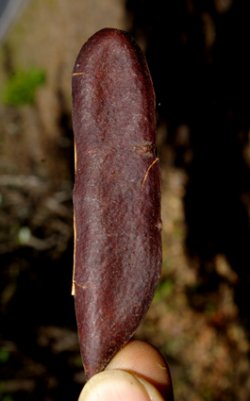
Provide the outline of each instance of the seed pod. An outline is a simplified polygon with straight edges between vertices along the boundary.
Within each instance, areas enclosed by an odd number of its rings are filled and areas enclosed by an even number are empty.
[[[73,123],[75,146],[75,183],[73,196],[75,229],[75,238],[73,288],[81,354],[87,378],[104,369],[112,357],[132,336],[149,306],[160,274],[161,262],[161,237],[159,164],[156,156],[155,135],[155,95],[150,75],[145,59],[140,50],[126,33],[115,29],[103,29],[90,38],[80,51],[74,67],[72,80],[73,92]]]

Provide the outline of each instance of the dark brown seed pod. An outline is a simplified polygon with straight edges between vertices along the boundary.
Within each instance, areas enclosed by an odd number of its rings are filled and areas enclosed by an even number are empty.
[[[155,135],[155,97],[152,82],[145,59],[140,50],[126,33],[115,29],[103,29],[90,38],[80,51],[73,70],[73,124],[75,144],[75,183],[73,196],[75,228],[75,239],[73,289],[81,353],[87,378],[104,369],[112,357],[132,336],[150,304],[160,274],[161,264],[161,238],[159,162],[156,156]]]

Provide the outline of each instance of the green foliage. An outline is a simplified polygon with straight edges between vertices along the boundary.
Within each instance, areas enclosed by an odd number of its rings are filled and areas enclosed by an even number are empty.
[[[26,104],[31,104],[34,102],[36,89],[45,83],[45,72],[42,70],[33,68],[25,71],[18,71],[7,81],[3,90],[2,99],[3,103],[7,105],[18,106]]]
[[[174,283],[171,277],[160,282],[159,286],[158,287],[154,296],[154,302],[157,302],[167,298],[170,297],[173,292],[174,288]]]
[[[5,363],[9,360],[10,354],[8,350],[4,348],[0,348],[0,363]]]
[[[11,397],[13,396],[7,395],[5,397],[4,395],[3,401],[12,401],[15,400]]]

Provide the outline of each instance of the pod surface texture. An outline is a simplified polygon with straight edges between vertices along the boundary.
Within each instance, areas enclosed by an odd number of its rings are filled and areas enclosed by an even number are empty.
[[[131,338],[148,308],[160,276],[161,264],[160,174],[155,142],[156,129],[155,114],[155,95],[149,71],[144,56],[136,44],[125,32],[107,27],[93,35],[81,49],[75,63],[72,79],[73,113],[73,123],[75,147],[75,182],[73,196],[75,236],[73,290],[81,354],[87,378],[104,369],[114,354]]]

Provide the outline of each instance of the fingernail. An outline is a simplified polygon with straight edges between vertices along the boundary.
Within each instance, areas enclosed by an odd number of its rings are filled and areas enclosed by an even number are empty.
[[[105,371],[98,374],[93,377],[88,381],[83,389],[79,398],[79,401],[161,401],[163,400],[156,389],[151,385],[143,380],[140,380],[133,375],[125,371],[119,370],[113,370],[111,371]]]

